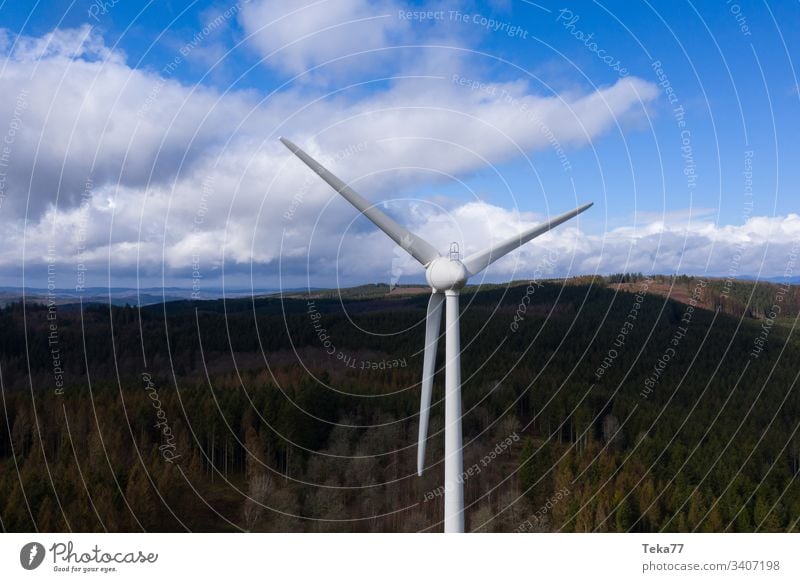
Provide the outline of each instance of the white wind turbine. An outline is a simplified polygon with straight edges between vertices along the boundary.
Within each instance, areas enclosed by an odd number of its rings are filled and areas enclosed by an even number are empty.
[[[418,475],[423,473],[437,347],[440,326],[442,301],[446,302],[445,424],[444,532],[464,532],[464,504],[462,474],[463,470],[461,418],[462,414],[460,366],[459,293],[470,277],[480,272],[492,263],[524,244],[588,209],[594,203],[588,203],[479,252],[473,254],[461,261],[457,252],[442,257],[432,245],[398,224],[329,171],[291,141],[281,137],[280,141],[302,161],[393,240],[425,267],[427,280],[432,290],[427,311],[418,447]]]

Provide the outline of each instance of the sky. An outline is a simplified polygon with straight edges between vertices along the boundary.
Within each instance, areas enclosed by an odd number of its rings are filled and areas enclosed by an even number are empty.
[[[413,283],[425,280],[422,268],[279,144],[278,136],[290,138],[393,218],[444,252],[455,241],[464,256],[589,201],[594,208],[492,265],[482,280],[493,281],[629,272],[768,278],[799,277],[800,85],[794,61],[800,61],[800,2],[711,2],[413,2],[352,0],[203,2],[70,1],[2,2],[0,11],[0,215],[0,286],[111,287],[177,287],[256,289],[349,286],[372,282]]]

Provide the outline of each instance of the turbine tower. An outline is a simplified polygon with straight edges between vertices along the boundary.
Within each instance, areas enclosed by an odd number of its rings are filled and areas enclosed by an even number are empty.
[[[464,504],[462,475],[463,469],[461,416],[462,418],[459,317],[459,293],[469,278],[482,271],[492,263],[524,244],[583,212],[594,204],[590,202],[461,260],[456,246],[447,256],[442,256],[432,245],[394,221],[288,139],[281,137],[280,141],[304,163],[422,265],[426,271],[426,278],[432,291],[427,310],[418,445],[418,476],[423,473],[437,347],[441,319],[442,303],[445,303],[446,337],[445,394],[445,439],[444,530],[447,534],[464,532]]]

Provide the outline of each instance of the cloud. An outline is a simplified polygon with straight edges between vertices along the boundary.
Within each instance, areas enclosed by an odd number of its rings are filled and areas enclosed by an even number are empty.
[[[202,220],[196,229],[186,215],[191,207],[169,210],[169,199],[156,197],[145,204],[134,196],[116,196],[125,201],[112,208],[103,196],[95,196],[89,206],[46,217],[37,226],[7,230],[6,246],[0,253],[0,264],[14,264],[24,235],[30,249],[46,249],[48,244],[57,249],[57,264],[67,266],[60,281],[67,287],[73,283],[78,261],[104,276],[109,267],[118,274],[139,271],[145,278],[159,275],[163,269],[169,282],[190,287],[193,264],[199,264],[206,285],[217,285],[223,267],[231,285],[265,287],[330,286],[379,281],[406,283],[423,281],[423,269],[382,233],[376,229],[338,197],[320,196],[331,205],[315,218],[286,221],[269,208],[249,221],[240,216],[227,219],[226,200],[216,200],[215,186],[205,187],[205,193],[194,205],[194,217]],[[741,225],[718,225],[708,219],[675,220],[670,214],[663,219],[632,220],[632,224],[602,232],[599,207],[587,213],[526,245],[490,266],[475,282],[517,280],[533,277],[561,277],[594,273],[628,272],[705,274],[711,276],[783,276],[797,255],[800,236],[800,215],[770,217],[754,216]],[[546,215],[516,212],[484,202],[476,201],[453,206],[444,212],[420,205],[391,207],[391,212],[406,226],[445,252],[453,241],[458,242],[463,257],[548,219]],[[31,263],[46,262],[44,250],[28,258]],[[160,220],[139,225],[142,215]],[[165,219],[168,212],[181,214],[181,220]],[[81,252],[81,236],[88,237]],[[569,209],[553,208],[554,215]],[[692,216],[688,210],[674,216]],[[797,276],[796,266],[789,276]],[[250,280],[251,269],[257,278]]]
[[[163,74],[134,69],[126,65],[124,54],[107,48],[96,30],[83,26],[77,29],[57,30],[37,38],[16,36],[0,74],[6,97],[0,104],[0,123],[18,118],[18,126],[10,149],[9,180],[2,212],[18,215],[27,210],[29,218],[38,218],[48,205],[57,202],[66,208],[77,204],[88,178],[97,183],[115,183],[143,188],[148,184],[170,179],[191,166],[198,156],[213,145],[222,143],[254,107],[252,98],[245,94],[229,94],[223,107],[218,107],[218,94],[202,87],[187,87]]]
[[[287,277],[303,278],[308,261],[324,284],[334,283],[339,265],[343,284],[389,277],[394,248],[277,142],[278,134],[288,135],[314,155],[329,158],[330,168],[375,201],[414,194],[414,188],[438,179],[446,182],[499,163],[543,150],[579,148],[643,115],[658,92],[653,84],[630,76],[608,86],[560,95],[540,95],[523,78],[503,83],[466,84],[466,71],[475,71],[464,57],[427,60],[425,78],[400,78],[365,91],[324,96],[305,87],[285,89],[262,101],[255,91],[221,91],[179,83],[170,64],[159,72],[129,67],[122,53],[107,48],[96,29],[81,27],[34,37],[5,38],[6,66],[0,74],[4,86],[26,89],[26,102],[11,154],[8,187],[4,192],[0,267],[8,271],[19,264],[24,246],[29,268],[45,265],[49,247],[55,249],[61,273],[73,272],[79,263],[97,274],[163,276],[188,283],[193,263],[200,261],[205,278],[216,278],[221,271],[247,276],[251,269],[274,286],[279,262],[287,269]],[[476,245],[537,217],[512,215],[501,208],[452,202],[443,206],[422,200],[391,209],[398,218],[422,229],[444,250],[454,235],[448,225],[455,215],[470,236],[466,244]],[[6,99],[0,107],[0,120],[14,118],[14,100]],[[308,46],[297,62],[322,58]],[[360,14],[359,3],[343,3],[350,16]]]
[[[800,216],[793,214],[771,217],[752,217],[741,225],[718,225],[707,219],[675,221],[669,214],[662,220],[650,219],[598,233],[600,209],[595,207],[574,220],[538,238],[490,266],[483,276],[488,282],[531,278],[535,272],[541,277],[560,277],[597,273],[629,272],[705,274],[711,276],[747,276],[779,277],[792,267],[792,255],[796,263],[800,235]],[[547,216],[530,213],[518,213],[483,202],[471,202],[454,208],[447,214],[416,215],[417,220],[409,220],[410,228],[444,251],[452,241],[458,242],[463,257],[546,220]],[[344,250],[339,264],[332,263],[342,274],[364,281],[397,279],[401,282],[421,281],[422,268],[413,261],[398,262],[394,245],[380,232],[373,230],[360,236],[342,238]],[[347,262],[346,257],[358,248],[370,248],[368,264]],[[325,253],[321,243],[312,249],[315,257]],[[800,266],[796,264],[789,276],[797,276]],[[553,210],[555,215],[569,209],[565,207]],[[688,210],[674,215],[691,216]]]
[[[702,273],[714,276],[743,275],[782,276],[800,235],[800,218],[797,214],[769,217],[764,216],[752,217],[741,225],[719,225],[708,219],[674,220],[675,215],[692,216],[691,210],[681,213],[670,213],[660,220],[652,218],[642,222],[635,220],[632,225],[611,229],[601,234],[569,224],[543,236],[522,248],[517,257],[509,257],[497,263],[493,275],[502,279],[516,277],[519,269],[530,272],[542,255],[555,252],[559,257],[549,268],[551,275],[563,276],[597,272]],[[495,208],[490,225],[502,221],[512,225],[512,215],[503,216]],[[597,224],[590,211],[578,218],[592,224]],[[535,219],[518,223],[522,229],[534,224]],[[511,227],[497,228],[505,237]]]
[[[125,58],[121,51],[113,51],[105,46],[102,37],[94,33],[91,25],[85,24],[77,28],[69,29],[57,29],[44,34],[40,37],[18,36],[12,40],[9,32],[5,31],[3,35],[6,39],[6,48],[11,47],[9,55],[15,62],[32,62],[47,58],[62,57],[69,59],[81,59],[111,62],[122,62]]]
[[[398,5],[388,1],[370,2],[363,0],[306,1],[289,3],[278,0],[265,0],[244,5],[239,19],[252,45],[264,59],[268,66],[293,75],[301,74],[314,67],[351,54],[379,50],[403,38],[408,31],[408,23],[397,19]],[[339,73],[344,67],[362,70],[367,62],[374,63],[363,58],[364,54],[351,58],[349,63],[336,65]]]

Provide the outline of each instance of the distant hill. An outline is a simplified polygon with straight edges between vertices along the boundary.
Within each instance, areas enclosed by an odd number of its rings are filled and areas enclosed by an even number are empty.
[[[382,282],[338,289],[315,288],[265,289],[239,289],[203,288],[198,299],[193,299],[193,289],[179,287],[113,288],[91,287],[80,293],[66,289],[56,289],[53,294],[57,305],[74,305],[80,302],[117,305],[146,306],[172,302],[189,302],[228,299],[247,299],[274,296],[281,296],[288,299],[387,299],[431,293],[427,286],[416,284],[390,285]],[[713,310],[719,309],[725,313],[759,319],[770,311],[780,289],[789,286],[783,297],[781,317],[796,316],[800,307],[800,286],[789,281],[740,279],[729,281],[717,278],[704,278],[707,283],[698,302],[700,306]],[[622,291],[637,292],[646,277],[640,273],[626,273],[606,276],[580,276],[567,279],[543,279],[552,284],[607,286]],[[690,291],[700,278],[692,276],[652,275],[646,292],[683,302],[690,300]],[[527,285],[528,281],[521,280],[504,283],[485,283],[479,286],[468,285],[464,292],[488,291]],[[23,300],[23,287],[0,287],[0,307]],[[45,303],[49,300],[48,290],[39,288],[24,288],[24,296],[28,303]]]
[[[368,284],[353,287],[337,289],[293,290],[287,290],[281,293],[286,298],[309,298],[313,299],[326,298],[365,299],[391,297],[396,297],[419,294],[429,294],[430,290],[427,286],[417,285],[392,285],[382,283]]]
[[[701,278],[693,276],[652,276],[649,282],[643,274],[619,274],[601,278],[611,288],[631,292],[635,292],[644,287],[649,292],[687,304],[694,296],[696,304],[707,309],[737,316],[742,316],[755,319],[764,319],[778,306],[777,317],[781,319],[794,318],[800,313],[800,285],[777,281],[760,281],[735,279],[729,280],[718,278]],[[696,288],[699,292],[695,298],[693,292]],[[697,287],[700,280],[705,284],[701,287]]]
[[[51,295],[45,288],[0,287],[0,307],[25,299],[29,303],[45,303],[53,297],[57,305],[68,305],[82,302],[86,304],[95,303],[122,306],[128,305],[143,306],[182,300],[191,300],[195,295],[201,300],[210,300],[225,297],[233,298],[269,295],[281,292],[275,289],[236,289],[204,288],[196,295],[190,288],[170,287],[131,288],[121,287],[110,288],[96,287],[89,287],[80,292],[69,289],[54,289]],[[287,290],[292,293],[298,290]]]

